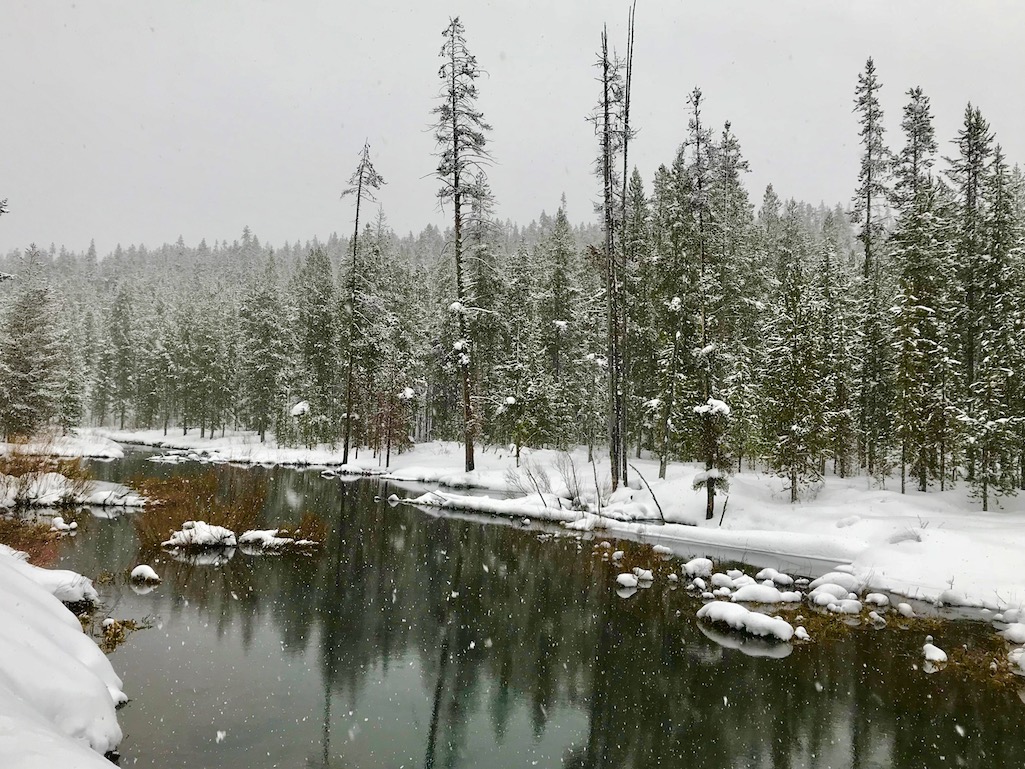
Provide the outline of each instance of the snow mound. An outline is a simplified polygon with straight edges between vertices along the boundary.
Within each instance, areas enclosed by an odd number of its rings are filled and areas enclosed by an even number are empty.
[[[752,611],[738,604],[722,602],[713,602],[705,605],[697,612],[697,617],[713,623],[723,623],[734,629],[753,635],[763,637],[772,637],[785,642],[790,640],[794,634],[794,628],[783,619]]]
[[[142,564],[135,567],[132,571],[130,577],[133,581],[148,582],[159,582],[160,578],[156,573],[149,565]]]
[[[0,551],[0,671],[0,765],[16,767],[33,758],[32,766],[110,767],[100,754],[114,749],[123,737],[115,715],[115,706],[127,700],[107,658],[83,631],[77,619],[44,585],[48,580],[36,580],[20,567],[28,565],[10,553]]]
[[[809,586],[810,590],[814,592],[818,587],[829,584],[844,587],[844,594],[851,592],[859,593],[864,586],[862,581],[849,572],[837,570],[828,573],[811,582]]]
[[[62,516],[55,516],[51,522],[51,528],[50,530],[54,532],[67,533],[77,530],[78,526],[77,522],[73,521],[67,524]]]
[[[687,562],[684,566],[687,576],[694,577],[710,578],[712,576],[713,562],[707,558],[696,558]]]
[[[173,533],[169,539],[161,543],[164,548],[222,548],[235,547],[237,543],[236,536],[232,531],[223,527],[208,524],[203,521],[185,521],[182,529]]]
[[[638,577],[631,573],[622,573],[617,576],[616,581],[619,585],[625,588],[635,588],[638,583]]]
[[[999,634],[1004,638],[1011,643],[1018,644],[1025,644],[1025,623],[1011,623]]]
[[[865,596],[865,603],[882,607],[887,607],[890,603],[889,599],[886,595],[879,593],[870,593]]]

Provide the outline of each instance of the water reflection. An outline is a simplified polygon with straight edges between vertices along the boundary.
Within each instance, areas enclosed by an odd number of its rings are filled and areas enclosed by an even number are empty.
[[[136,595],[121,577],[106,589],[114,616],[154,616],[157,627],[134,634],[112,659],[134,699],[122,713],[124,766],[595,767],[824,767],[1019,766],[1025,738],[1025,709],[1016,697],[965,684],[952,667],[930,677],[912,667],[920,661],[921,637],[896,630],[856,632],[834,645],[815,644],[793,650],[745,641],[702,628],[693,620],[698,603],[661,581],[623,601],[615,592],[614,567],[593,556],[590,545],[569,537],[538,537],[537,532],[435,517],[373,501],[382,491],[376,482],[340,483],[313,472],[223,468],[218,471],[262,474],[269,482],[268,517],[277,519],[310,510],[329,520],[330,539],[319,557],[236,556],[217,566],[162,559],[154,565],[164,581],[153,593]],[[123,521],[94,521],[85,534],[65,544],[64,564],[94,575],[104,570],[128,573],[137,558],[132,526]]]

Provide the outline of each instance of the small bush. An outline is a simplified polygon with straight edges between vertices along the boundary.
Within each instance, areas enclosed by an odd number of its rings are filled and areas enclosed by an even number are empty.
[[[238,534],[254,527],[260,516],[267,496],[267,484],[248,473],[244,477],[212,470],[193,477],[178,476],[165,479],[143,478],[136,479],[129,485],[151,501],[143,511],[134,515],[132,519],[141,547],[145,550],[156,549],[188,520],[202,520],[210,524],[224,527]]]

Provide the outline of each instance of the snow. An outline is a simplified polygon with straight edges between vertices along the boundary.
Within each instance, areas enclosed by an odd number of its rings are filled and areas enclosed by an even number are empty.
[[[111,766],[101,755],[115,748],[122,738],[114,707],[127,699],[121,689],[122,685],[106,657],[83,631],[77,618],[64,606],[47,585],[64,583],[65,577],[51,580],[39,577],[40,568],[30,567],[8,547],[0,550],[0,728],[0,764],[6,768],[66,766],[87,768]]]
[[[704,605],[698,610],[697,617],[714,623],[723,623],[736,630],[762,637],[773,637],[781,641],[787,642],[793,637],[794,633],[793,627],[783,619],[766,615],[759,612],[752,611],[738,604],[715,601]]]
[[[729,417],[731,413],[731,409],[728,404],[721,400],[709,397],[706,403],[698,406],[694,407],[693,411],[698,414],[703,414],[720,415],[724,417]]]
[[[78,526],[77,522],[73,521],[67,524],[62,516],[54,516],[51,522],[51,531],[65,533],[77,530]]]
[[[85,457],[110,460],[123,458],[124,454],[123,450],[117,442],[98,434],[80,430],[75,430],[65,435],[41,435],[26,443],[12,444],[0,441],[0,455],[16,452],[26,454],[49,456],[68,459]]]
[[[685,564],[684,568],[688,576],[697,577],[710,578],[712,574],[713,566],[711,559],[702,557],[692,559]]]
[[[185,521],[182,529],[173,533],[169,539],[161,543],[162,547],[187,549],[194,548],[224,548],[235,547],[237,543],[235,533],[221,526],[211,525],[203,521]]]
[[[133,581],[150,582],[159,582],[160,578],[153,569],[148,565],[142,564],[135,567],[132,571],[130,577]]]
[[[290,415],[295,418],[308,414],[310,409],[310,405],[308,401],[303,400],[294,404],[290,410]]]

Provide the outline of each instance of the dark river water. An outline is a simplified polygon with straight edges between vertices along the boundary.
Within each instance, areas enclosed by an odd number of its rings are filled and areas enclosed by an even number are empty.
[[[60,564],[94,577],[110,572],[114,580],[99,586],[110,617],[148,619],[152,626],[131,635],[110,658],[132,700],[119,715],[124,734],[121,763],[125,767],[707,767],[1025,767],[1025,706],[1018,694],[968,682],[953,668],[928,676],[920,669],[922,636],[914,631],[857,629],[833,641],[787,649],[750,644],[738,651],[738,637],[711,634],[694,620],[700,602],[662,579],[624,600],[613,582],[620,569],[601,558],[592,541],[533,528],[449,518],[374,501],[391,491],[377,481],[341,482],[308,470],[221,467],[216,471],[269,482],[268,519],[294,519],[307,510],[329,522],[330,538],[319,556],[250,556],[238,551],[225,565],[188,565],[164,555],[150,561],[164,582],[141,596],[127,582],[127,572],[141,560],[130,514],[114,520],[93,519],[62,547]],[[94,467],[97,476],[120,480],[138,471],[161,474],[197,472],[197,465],[159,466],[135,458]],[[943,633],[946,649],[990,629],[960,622]],[[659,560],[646,545],[629,545],[628,559],[658,567]]]

